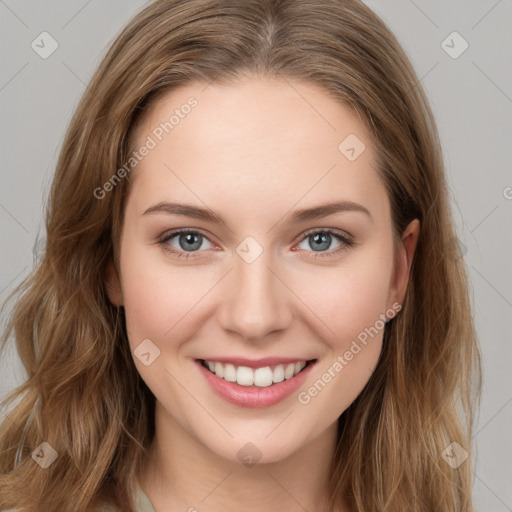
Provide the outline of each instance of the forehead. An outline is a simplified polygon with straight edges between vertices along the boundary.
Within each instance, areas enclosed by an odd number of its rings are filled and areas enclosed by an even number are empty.
[[[247,78],[234,85],[191,83],[168,92],[155,102],[140,121],[134,133],[134,149],[152,145],[133,172],[135,195],[152,196],[152,200],[189,199],[194,197],[220,204],[221,197],[230,197],[233,206],[258,209],[279,202],[290,207],[299,200],[304,207],[314,202],[343,199],[365,202],[386,201],[385,190],[378,175],[373,144],[365,125],[356,112],[315,85],[282,79],[263,79]]]

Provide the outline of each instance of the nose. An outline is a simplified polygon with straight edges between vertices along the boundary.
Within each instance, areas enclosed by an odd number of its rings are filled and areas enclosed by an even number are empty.
[[[223,329],[236,334],[250,342],[262,342],[270,334],[285,330],[290,324],[293,316],[292,305],[292,293],[283,282],[284,280],[272,266],[270,251],[265,251],[253,262],[249,263],[235,253],[233,257],[235,267],[223,282],[223,287],[220,293],[221,301],[218,311],[218,321]]]

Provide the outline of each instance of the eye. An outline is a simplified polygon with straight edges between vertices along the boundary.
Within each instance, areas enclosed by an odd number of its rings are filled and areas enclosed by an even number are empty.
[[[311,248],[313,248],[313,252],[320,253],[320,254],[308,256],[313,258],[322,257],[327,257],[332,256],[333,253],[337,253],[354,245],[353,239],[347,234],[338,230],[326,229],[319,229],[317,228],[306,233],[300,243],[306,243]],[[330,250],[333,241],[337,241],[339,245],[332,250]]]
[[[205,235],[196,230],[183,228],[185,229],[175,230],[164,235],[159,239],[158,243],[166,250],[179,258],[188,259],[199,257],[193,253],[203,252],[199,249],[207,249],[212,247],[205,247],[205,242],[213,245]],[[317,229],[306,232],[300,243],[306,243],[313,248],[313,253],[318,253],[308,257],[314,258],[329,257],[356,244],[349,235],[341,231],[330,229]],[[329,250],[333,241],[337,241],[339,245],[333,250]]]
[[[162,247],[180,258],[193,258],[197,256],[193,252],[200,252],[199,249],[205,249],[204,244],[205,241],[211,244],[206,237],[201,232],[188,229],[182,229],[180,230],[175,230],[164,235],[159,241],[159,243]]]

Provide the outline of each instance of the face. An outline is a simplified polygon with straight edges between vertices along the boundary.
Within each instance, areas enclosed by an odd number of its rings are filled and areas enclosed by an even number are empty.
[[[120,276],[111,272],[109,294],[113,303],[125,307],[128,336],[137,369],[157,399],[157,410],[209,451],[235,462],[250,454],[249,442],[257,448],[261,462],[277,461],[296,452],[335,426],[337,419],[361,392],[376,366],[381,351],[385,316],[397,315],[404,295],[418,231],[417,220],[408,226],[395,249],[389,199],[376,169],[376,153],[364,124],[354,112],[313,85],[274,79],[247,78],[232,86],[191,84],[172,91],[154,104],[136,130],[135,148],[149,147],[132,173],[120,244]],[[319,208],[336,203],[337,207]]]

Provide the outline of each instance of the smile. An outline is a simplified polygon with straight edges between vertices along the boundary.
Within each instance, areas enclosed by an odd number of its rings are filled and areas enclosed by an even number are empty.
[[[196,359],[198,367],[213,391],[232,404],[245,407],[266,407],[274,405],[283,400],[295,391],[305,380],[316,360],[264,360],[256,361],[240,360],[236,361],[225,359],[221,361],[210,359]]]
[[[218,377],[230,382],[236,382],[239,386],[265,388],[289,379],[293,377],[302,371],[310,361],[301,361],[293,363],[272,365],[255,368],[251,368],[247,366],[224,363],[216,361],[202,360],[202,364]]]

